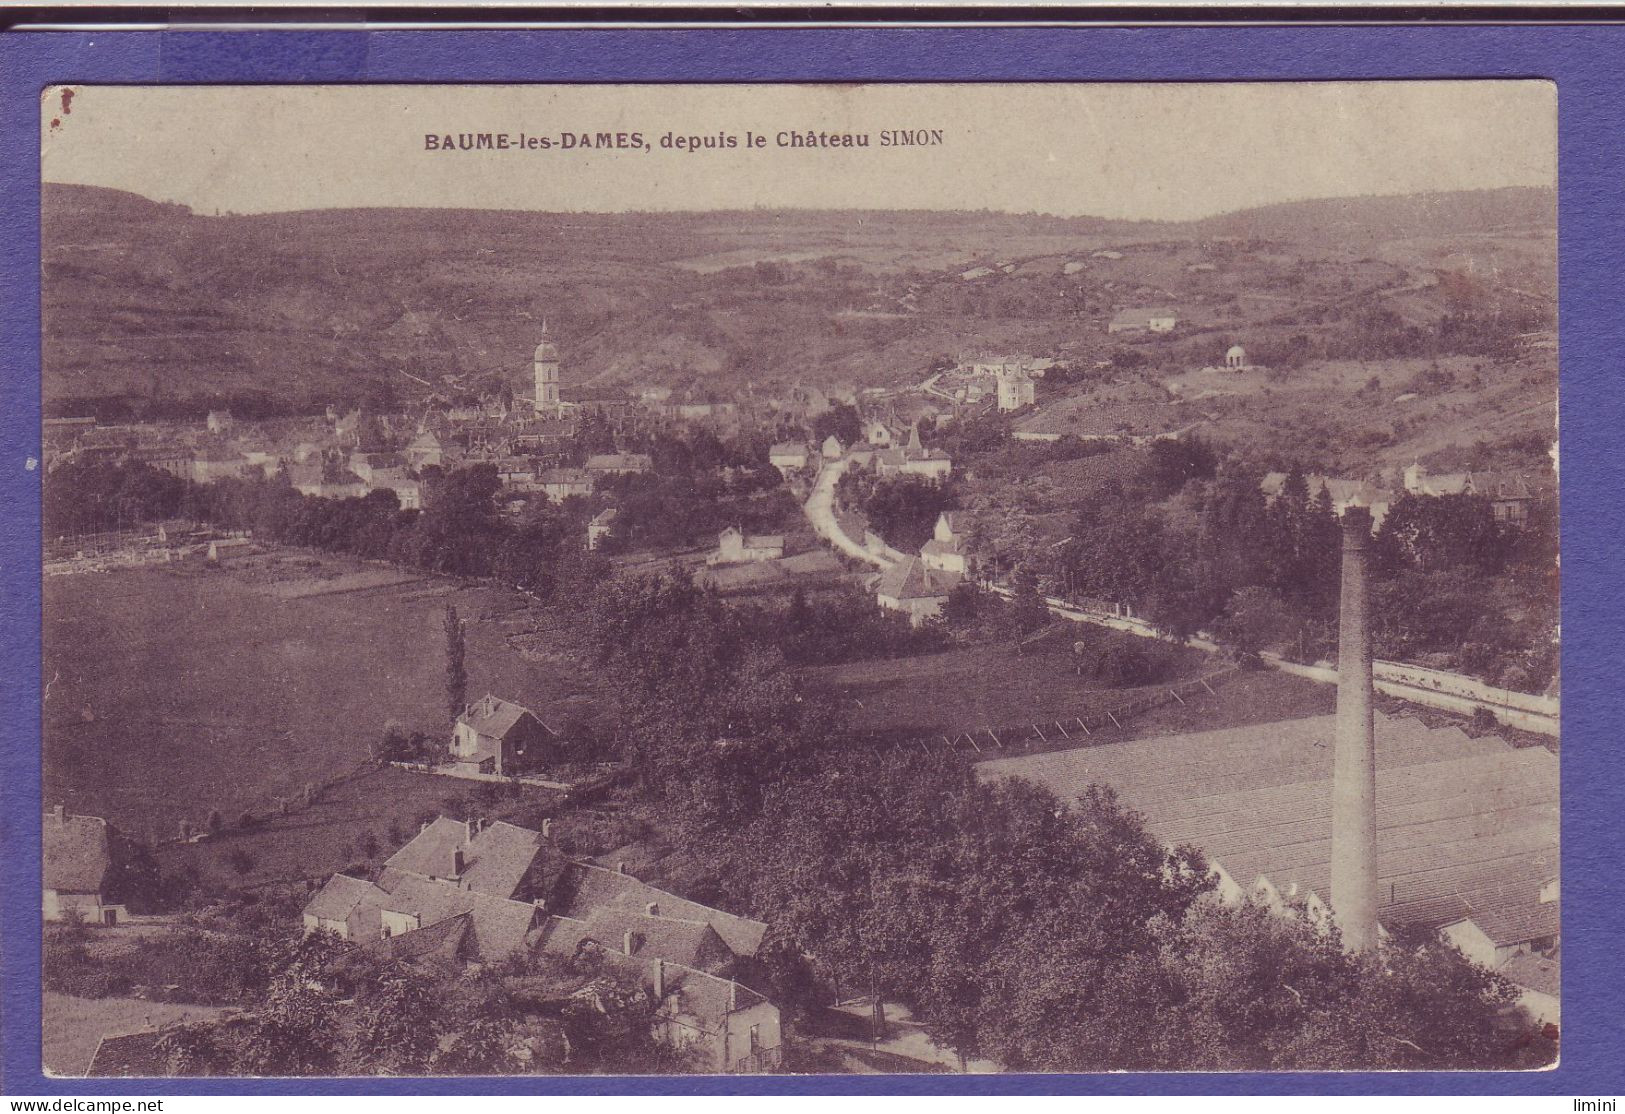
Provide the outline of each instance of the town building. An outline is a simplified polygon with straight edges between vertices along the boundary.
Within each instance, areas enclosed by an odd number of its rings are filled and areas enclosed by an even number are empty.
[[[1324,491],[1334,514],[1339,515],[1351,507],[1364,507],[1370,510],[1375,530],[1380,527],[1390,509],[1393,496],[1387,489],[1370,481],[1331,477],[1315,474],[1305,474],[1307,497],[1311,502],[1320,500]],[[1269,472],[1260,481],[1260,489],[1268,503],[1273,503],[1285,489],[1289,474],[1284,472]]]
[[[1158,308],[1129,308],[1118,311],[1109,322],[1107,330],[1110,334],[1156,333],[1170,333],[1178,326],[1178,316],[1172,309]]]
[[[1495,521],[1514,526],[1527,524],[1530,508],[1536,497],[1535,487],[1526,476],[1514,473],[1483,471],[1433,474],[1421,463],[1413,463],[1404,470],[1403,480],[1406,491],[1416,495],[1437,497],[1460,494],[1475,495],[1489,500]]]
[[[404,455],[411,468],[418,470],[428,467],[437,467],[443,465],[444,455],[444,447],[438,436],[431,429],[422,429],[406,447]]]
[[[229,410],[212,410],[207,415],[205,425],[210,434],[222,435],[228,432],[234,427],[235,423],[233,416]]]
[[[782,442],[772,445],[769,454],[769,462],[787,478],[805,468],[809,459],[809,452],[805,443],[789,442]]]
[[[531,711],[523,706],[489,694],[465,708],[455,721],[451,750],[455,767],[467,767],[470,771],[505,776],[518,773],[544,760],[556,734]]]
[[[591,495],[593,491],[593,479],[591,474],[580,468],[557,468],[544,471],[535,478],[537,487],[552,501],[558,503],[572,497],[583,497]]]
[[[1034,405],[1036,400],[1035,386],[1028,372],[1021,368],[1012,368],[999,371],[997,382],[997,407],[1000,412],[1010,412]]]
[[[617,422],[625,418],[633,405],[632,397],[624,390],[614,387],[593,387],[579,386],[562,388],[559,393],[560,402],[567,411],[583,414],[591,414],[602,417],[611,422]]]
[[[583,465],[586,471],[595,475],[643,474],[653,470],[652,458],[646,454],[624,453],[610,453],[590,455]]]
[[[115,838],[106,820],[100,817],[68,814],[60,803],[44,813],[42,829],[43,919],[54,923],[76,917],[87,923],[102,925],[116,925],[128,915],[125,906],[111,901],[109,891],[115,887]]]
[[[737,527],[729,527],[720,533],[718,550],[707,558],[707,565],[717,565],[758,562],[776,560],[784,556],[785,540],[783,535],[746,535]]]
[[[388,485],[408,478],[406,458],[402,454],[391,452],[357,452],[350,453],[348,461],[349,470],[369,487]]]
[[[843,443],[833,434],[829,434],[821,445],[820,451],[823,458],[830,461],[839,460],[843,456],[844,450]]]
[[[904,475],[913,475],[939,482],[951,474],[952,460],[944,450],[923,447],[916,426],[911,428],[908,442],[902,447],[876,451],[872,456],[879,476],[888,477]]]
[[[236,451],[220,446],[206,446],[192,457],[189,477],[193,483],[206,484],[217,482],[224,479],[242,478],[247,472],[247,461]]]
[[[912,625],[918,626],[940,615],[951,591],[961,580],[960,574],[928,567],[920,558],[910,557],[893,563],[882,572],[876,586],[877,601],[881,607],[902,612],[908,615]]]

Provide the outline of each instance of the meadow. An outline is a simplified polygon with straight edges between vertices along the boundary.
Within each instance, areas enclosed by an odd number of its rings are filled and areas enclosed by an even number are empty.
[[[43,773],[45,802],[103,817],[138,838],[171,838],[185,819],[199,827],[214,808],[231,824],[245,810],[262,815],[309,784],[349,774],[364,760],[388,720],[436,735],[449,732],[442,618],[453,603],[468,624],[468,698],[491,692],[522,702],[548,721],[591,718],[595,709],[592,685],[564,654],[538,652],[523,597],[496,589],[417,583],[309,595],[257,581],[250,570],[190,565],[49,578],[44,584]]]

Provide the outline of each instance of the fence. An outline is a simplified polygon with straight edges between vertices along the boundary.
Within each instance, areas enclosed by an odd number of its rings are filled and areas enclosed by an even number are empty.
[[[1238,671],[1237,666],[1229,666],[1177,684],[1159,688],[1110,707],[1077,714],[1063,714],[1058,718],[1001,726],[986,725],[962,730],[951,736],[945,733],[892,741],[893,748],[916,748],[927,751],[939,746],[949,750],[967,749],[977,754],[1029,745],[1084,747],[1116,741],[1127,720],[1146,711],[1173,703],[1188,704],[1187,697],[1198,699],[1216,694],[1216,686]]]

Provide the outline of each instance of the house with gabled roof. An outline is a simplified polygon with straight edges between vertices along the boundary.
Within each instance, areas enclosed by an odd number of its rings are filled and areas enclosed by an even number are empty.
[[[505,823],[461,822],[440,816],[388,859],[375,882],[335,874],[309,901],[302,912],[305,932],[330,931],[344,939],[364,944],[434,930],[436,936],[400,946],[406,951],[443,954],[471,962],[490,962],[526,949],[528,935],[543,920],[539,897],[548,885],[534,874],[543,851],[540,833]]]
[[[922,559],[911,557],[892,564],[882,572],[876,586],[877,601],[881,607],[906,613],[912,625],[919,626],[929,619],[940,615],[950,593],[962,578],[960,573],[929,567]]]
[[[968,565],[963,530],[965,523],[964,515],[960,512],[947,511],[939,514],[932,537],[920,548],[921,560],[928,570],[955,573],[962,576],[968,572]]]
[[[454,764],[476,772],[503,775],[514,774],[545,760],[557,734],[529,709],[516,703],[488,694],[480,700],[466,707],[455,723],[451,748]]]
[[[773,444],[769,451],[769,462],[786,477],[806,467],[809,459],[809,451],[806,443],[794,442],[781,442]]]
[[[653,467],[652,458],[648,454],[632,453],[608,453],[591,455],[587,458],[583,466],[586,472],[596,475],[640,474],[652,471]]]
[[[707,557],[707,564],[712,565],[750,563],[777,560],[784,556],[785,538],[780,534],[767,535],[745,534],[739,527],[728,527],[719,534],[719,548]]]
[[[1177,327],[1178,317],[1174,310],[1162,307],[1135,307],[1119,310],[1110,321],[1106,330],[1111,334],[1132,333],[1165,333],[1173,331]]]
[[[536,950],[561,958],[577,958],[589,952],[600,956],[608,965],[638,977],[654,1005],[654,1032],[658,1039],[689,1051],[700,1069],[722,1073],[773,1071],[781,1066],[781,1037],[779,1008],[743,982],[767,932],[765,924],[693,902],[646,884],[625,872],[573,861],[560,876],[548,904],[551,914],[532,940]]]
[[[588,921],[596,910],[606,908],[708,924],[736,956],[747,959],[756,957],[767,931],[767,924],[694,902],[646,883],[623,871],[578,861],[570,863],[560,875],[548,904],[550,913],[584,922]]]

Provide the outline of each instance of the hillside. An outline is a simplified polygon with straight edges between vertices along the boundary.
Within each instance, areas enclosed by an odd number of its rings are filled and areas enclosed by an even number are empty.
[[[105,189],[47,184],[43,193],[45,396],[51,409],[96,408],[98,398],[153,414],[234,401],[248,412],[361,400],[388,406],[436,388],[450,394],[521,384],[544,317],[565,354],[566,381],[669,385],[731,396],[752,384],[895,385],[920,380],[934,360],[964,349],[1022,349],[1086,359],[1110,350],[1102,328],[1116,306],[1176,301],[1193,323],[1215,330],[1291,318],[1307,303],[1323,319],[1363,292],[1414,289],[1415,312],[1426,318],[1446,308],[1426,293],[1434,271],[1458,265],[1516,275],[1528,297],[1548,298],[1553,273],[1550,192],[1522,191],[1294,203],[1183,225],[987,213],[773,211],[615,215],[382,209],[211,216]],[[1092,259],[1104,247],[1123,259]]]

